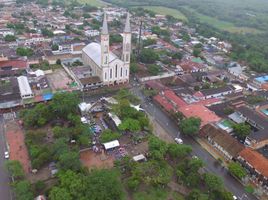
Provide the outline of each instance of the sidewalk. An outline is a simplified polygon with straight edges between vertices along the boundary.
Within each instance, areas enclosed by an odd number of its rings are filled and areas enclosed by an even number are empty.
[[[195,140],[199,143],[202,148],[203,148],[213,156],[216,160],[221,159],[222,161],[221,165],[222,164],[225,167],[227,168],[228,166],[228,161],[226,161],[226,159],[215,149],[206,141],[200,138],[195,138]]]

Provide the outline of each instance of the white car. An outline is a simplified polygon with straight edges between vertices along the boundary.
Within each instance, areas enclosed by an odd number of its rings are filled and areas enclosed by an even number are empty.
[[[239,199],[234,195],[233,194],[233,199],[235,200]]]
[[[5,151],[4,156],[5,154],[5,159],[9,159],[9,152],[7,151]]]
[[[179,138],[176,138],[174,139],[177,144],[183,144],[183,140]]]

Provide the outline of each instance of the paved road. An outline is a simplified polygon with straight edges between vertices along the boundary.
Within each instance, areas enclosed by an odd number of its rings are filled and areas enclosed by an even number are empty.
[[[168,134],[174,138],[178,137],[182,138],[185,144],[191,145],[193,150],[193,154],[203,159],[206,165],[206,169],[210,172],[214,173],[223,178],[226,188],[239,198],[239,199],[244,200],[257,200],[256,197],[250,194],[245,194],[243,186],[230,175],[226,169],[214,163],[216,162],[215,158],[213,157],[204,149],[196,142],[191,138],[185,137],[179,133],[178,128],[175,122],[169,118],[170,117],[157,106],[151,102],[146,101],[144,97],[139,88],[135,87],[136,88],[132,88],[132,92],[136,95],[140,97],[142,101],[142,106],[149,115],[153,116],[154,121],[155,120],[166,130]]]
[[[4,155],[5,150],[6,152],[6,145],[4,137],[4,120],[2,115],[0,115],[0,199],[7,200],[11,200],[10,191],[11,191],[9,185],[9,178],[4,167],[5,160]]]

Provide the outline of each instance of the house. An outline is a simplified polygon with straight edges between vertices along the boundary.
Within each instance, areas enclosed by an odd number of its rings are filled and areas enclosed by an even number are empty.
[[[18,81],[20,93],[22,99],[26,99],[34,97],[34,95],[31,88],[27,77],[25,76],[19,76],[17,79]]]
[[[206,70],[206,66],[204,64],[191,61],[192,60],[184,60],[180,62],[179,66],[183,71],[184,73],[188,73],[201,72]]]
[[[94,89],[98,88],[103,86],[103,84],[99,77],[97,76],[90,76],[92,77],[87,77],[79,79],[80,82],[82,86],[83,90]]]
[[[25,70],[29,67],[29,64],[27,60],[21,59],[7,59],[9,58],[0,60],[0,77],[5,77],[19,75]]]
[[[225,131],[216,127],[216,126],[212,124],[208,124],[204,126],[203,126],[199,132],[200,137],[202,137],[204,138],[218,151],[228,160],[232,160],[237,157],[237,156],[244,148],[244,146],[240,143],[228,133]]]
[[[268,75],[266,75],[262,76],[256,77],[250,80],[250,81],[247,85],[249,90],[253,91],[264,90],[268,90]]]
[[[197,104],[193,104],[191,105],[184,106],[178,109],[186,118],[192,117],[196,117],[201,119],[201,127],[202,127],[207,124],[211,123],[218,122],[222,119],[213,112],[206,107],[202,105]]]
[[[266,145],[268,145],[268,119],[261,114],[250,108],[246,106],[241,106],[237,108],[236,111],[242,119],[248,123],[256,129],[255,131],[252,131],[250,135],[246,138],[245,143],[246,144],[251,147],[251,148],[256,149],[260,148]]]
[[[200,91],[193,95],[196,96],[198,98],[202,99],[219,98],[232,93],[236,90],[235,89],[233,86],[229,85],[221,87],[218,88],[214,88],[206,89]]]
[[[19,87],[17,79],[14,77],[10,78],[8,78],[0,79],[0,109],[10,108],[12,107],[19,106],[21,103],[21,99]]]
[[[240,66],[242,65],[236,64],[230,65],[233,66],[228,68],[228,72],[237,78],[243,81],[246,81],[250,78],[243,72],[245,67]]]
[[[86,32],[85,30],[85,35],[88,37],[92,37],[97,36],[101,33],[97,30],[87,30]]]
[[[254,180],[256,180],[260,185],[266,189],[268,189],[268,159],[256,151],[249,148],[244,148],[238,155],[237,160],[243,167],[247,169],[247,170]]]

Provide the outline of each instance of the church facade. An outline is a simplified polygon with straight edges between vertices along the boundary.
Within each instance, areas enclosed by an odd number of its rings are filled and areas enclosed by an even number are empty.
[[[91,66],[93,76],[98,76],[104,85],[112,85],[129,82],[129,70],[130,66],[131,46],[131,37],[130,18],[128,12],[124,30],[123,35],[123,48],[121,58],[117,57],[111,50],[110,52],[109,43],[109,37],[108,26],[105,12],[104,14],[103,26],[101,33],[101,42],[99,43],[93,42],[89,44],[82,49],[82,59],[85,64]]]

